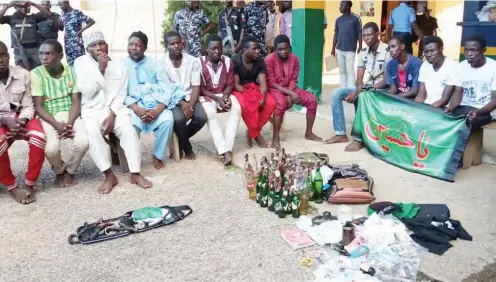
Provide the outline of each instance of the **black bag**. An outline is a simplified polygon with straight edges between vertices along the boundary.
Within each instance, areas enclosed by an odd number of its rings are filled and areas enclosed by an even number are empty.
[[[85,222],[84,225],[78,228],[76,234],[71,234],[68,239],[70,244],[90,244],[123,237],[135,233],[139,233],[174,223],[183,219],[193,212],[191,208],[188,205],[171,207],[166,205],[158,208],[166,209],[167,212],[161,221],[151,223],[151,224],[140,221],[136,222],[135,221],[132,216],[134,211],[130,211],[119,217],[105,220],[101,219],[96,222],[89,224]]]
[[[420,208],[416,216],[415,215],[415,219],[422,219],[420,220],[426,219],[430,221],[443,222],[447,222],[450,218],[450,211],[447,205],[443,204],[417,204]]]

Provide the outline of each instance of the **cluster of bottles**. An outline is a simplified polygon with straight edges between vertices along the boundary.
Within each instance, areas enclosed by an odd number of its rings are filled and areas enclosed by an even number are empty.
[[[276,213],[280,218],[284,218],[290,214],[295,218],[299,218],[300,214],[308,215],[309,201],[315,201],[315,203],[323,203],[323,179],[320,170],[320,163],[305,166],[301,164],[298,154],[292,155],[286,154],[284,148],[281,150],[277,149],[275,153],[271,153],[267,156],[262,157],[259,167],[255,154],[253,156],[255,164],[255,168],[251,165],[248,154],[245,155],[245,176],[249,193],[249,198],[256,201],[260,206]]]

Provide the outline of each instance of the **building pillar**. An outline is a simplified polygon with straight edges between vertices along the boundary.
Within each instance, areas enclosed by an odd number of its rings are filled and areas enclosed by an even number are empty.
[[[82,10],[86,10],[88,9],[88,5],[87,0],[80,0],[80,9]]]
[[[292,12],[292,52],[300,58],[300,71],[297,86],[305,90],[310,87],[314,90],[319,102],[322,94],[322,67],[323,57],[324,35],[324,17],[325,1],[293,1]]]

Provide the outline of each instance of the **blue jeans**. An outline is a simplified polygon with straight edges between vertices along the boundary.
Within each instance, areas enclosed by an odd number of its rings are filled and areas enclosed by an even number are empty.
[[[344,112],[344,108],[343,103],[346,97],[351,93],[356,91],[356,87],[345,87],[341,88],[337,88],[332,91],[331,104],[332,113],[333,119],[333,127],[336,135],[341,136],[346,136],[346,124]],[[354,137],[352,138],[357,141],[362,142],[362,138]],[[355,108],[356,110],[356,103]]]

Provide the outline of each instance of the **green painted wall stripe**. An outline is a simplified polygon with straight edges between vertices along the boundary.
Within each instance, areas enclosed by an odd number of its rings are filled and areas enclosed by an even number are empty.
[[[318,92],[320,97],[322,90],[322,68],[323,54],[324,34],[323,30],[324,16],[324,11],[320,9],[293,9],[292,14],[293,19],[292,34],[293,53],[299,57],[300,61],[300,69],[298,86],[303,89],[310,87]]]

